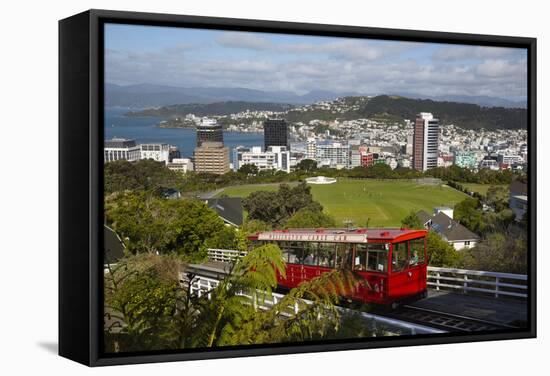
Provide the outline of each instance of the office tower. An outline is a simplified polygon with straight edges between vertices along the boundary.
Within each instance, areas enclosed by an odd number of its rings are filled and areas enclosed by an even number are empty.
[[[269,119],[264,122],[264,150],[268,150],[269,146],[285,146],[290,151],[289,138],[289,133],[288,126],[287,122],[283,119]]]
[[[413,153],[413,168],[420,171],[425,171],[429,169],[437,167],[439,130],[439,120],[433,117],[432,113],[423,113],[418,114],[414,126]]]
[[[196,128],[197,143],[197,147],[201,146],[203,142],[219,142],[223,143],[223,132],[222,125],[217,123],[216,119],[209,119],[203,118]]]
[[[195,171],[221,175],[230,171],[229,152],[229,148],[223,146],[223,143],[219,142],[204,141],[199,147],[195,148],[194,155],[194,163]]]

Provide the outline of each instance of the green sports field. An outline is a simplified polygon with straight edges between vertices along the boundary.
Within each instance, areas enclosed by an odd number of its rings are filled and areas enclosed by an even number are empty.
[[[430,213],[438,206],[453,206],[468,196],[463,193],[444,185],[422,185],[410,180],[340,180],[334,184],[326,185],[311,185],[313,197],[323,205],[325,212],[333,216],[341,223],[346,220],[353,220],[356,226],[365,226],[368,220],[369,227],[392,227],[399,226],[401,220],[411,211],[425,210]],[[278,184],[270,185],[248,185],[228,187],[218,194],[233,197],[246,197],[252,192],[259,190],[266,190],[273,191],[278,188]]]

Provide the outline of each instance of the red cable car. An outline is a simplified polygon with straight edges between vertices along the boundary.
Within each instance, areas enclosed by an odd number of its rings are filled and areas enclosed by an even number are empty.
[[[403,301],[425,296],[427,289],[427,275],[426,230],[390,229],[290,229],[274,231],[261,232],[249,237],[254,246],[266,243],[274,243],[280,247],[287,263],[286,278],[278,275],[278,282],[281,287],[290,289],[296,287],[303,281],[309,280],[337,268],[348,268],[368,282],[364,284],[360,284],[350,298],[360,302],[394,306]]]

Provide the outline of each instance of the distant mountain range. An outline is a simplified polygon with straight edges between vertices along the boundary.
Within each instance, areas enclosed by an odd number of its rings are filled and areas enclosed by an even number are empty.
[[[301,95],[286,91],[268,91],[240,88],[193,87],[189,88],[151,84],[119,85],[107,83],[105,87],[105,106],[110,107],[122,107],[139,109],[180,104],[206,104],[222,102],[261,102],[278,103],[299,105],[312,103],[325,100],[332,100],[338,97],[348,96],[375,95],[372,93],[340,92],[317,90]],[[476,104],[481,106],[513,108],[526,108],[526,102],[516,102],[500,98],[484,96],[458,96],[454,95],[442,96],[428,96],[412,93],[394,93],[401,96],[418,99],[431,99],[437,101],[447,101]]]

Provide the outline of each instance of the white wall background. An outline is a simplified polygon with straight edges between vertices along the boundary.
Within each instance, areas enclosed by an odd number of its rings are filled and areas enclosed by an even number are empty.
[[[539,242],[539,339],[527,340],[339,352],[284,356],[88,369],[56,355],[57,327],[57,20],[90,8],[97,8],[337,24],[537,37],[538,41],[538,129],[539,149],[550,137],[550,125],[544,115],[548,101],[548,43],[550,32],[545,1],[440,1],[362,1],[340,0],[331,2],[286,0],[267,1],[223,0],[179,1],[97,0],[93,1],[7,1],[2,3],[0,75],[0,141],[0,222],[1,281],[0,286],[0,375],[49,374],[65,375],[98,374],[112,375],[171,374],[307,375],[351,372],[364,375],[404,373],[408,376],[423,374],[464,375],[503,375],[542,374],[546,373],[549,344],[548,298],[550,289],[550,273],[540,273],[541,269],[550,264],[545,242]],[[548,161],[539,157],[539,213],[550,213],[544,187],[548,187]],[[539,215],[539,229],[550,225],[548,219]]]

